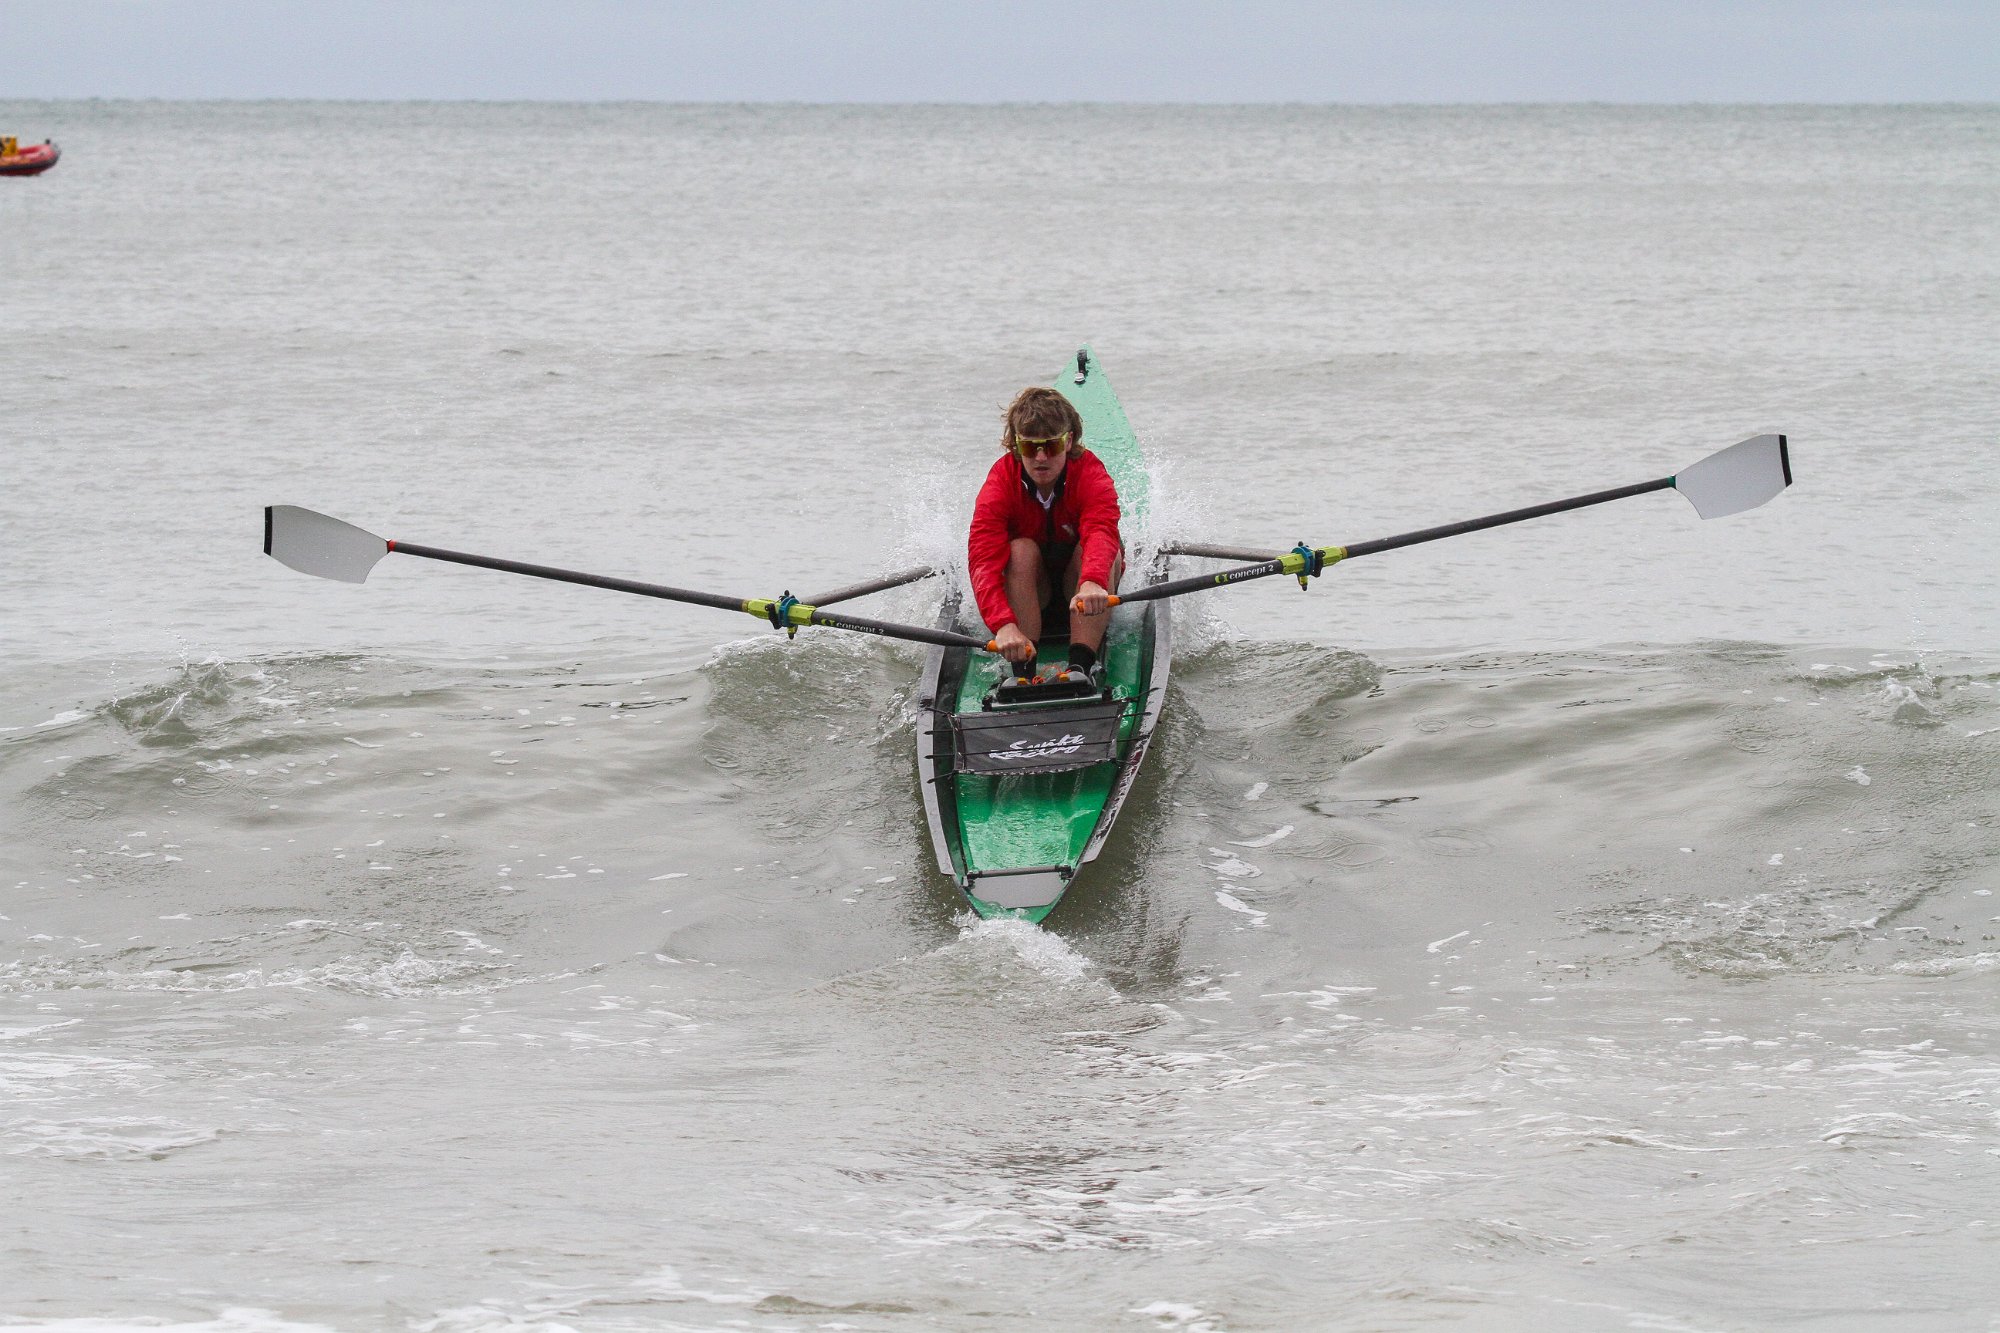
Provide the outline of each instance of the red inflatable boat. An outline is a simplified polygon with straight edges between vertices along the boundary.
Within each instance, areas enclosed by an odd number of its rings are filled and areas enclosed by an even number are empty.
[[[14,136],[0,138],[0,176],[27,176],[38,175],[56,164],[60,156],[60,148],[49,141],[36,145],[20,146]]]

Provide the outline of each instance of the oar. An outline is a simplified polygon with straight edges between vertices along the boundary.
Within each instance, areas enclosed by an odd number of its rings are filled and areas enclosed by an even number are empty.
[[[1279,558],[1280,553],[1269,550],[1190,542],[1175,542],[1160,546],[1159,553],[1165,555],[1182,555],[1223,560],[1248,561],[1264,561]]]
[[[786,596],[777,599],[739,598],[454,551],[407,542],[386,540],[351,524],[298,506],[276,505],[266,507],[264,552],[300,572],[345,582],[362,583],[383,555],[396,553],[745,613],[789,629],[815,625],[939,645],[997,651],[997,645],[954,632],[829,613]]]
[[[1311,548],[1301,545],[1290,553],[1255,564],[1147,586],[1109,598],[1111,605],[1159,599],[1280,574],[1297,575],[1302,582],[1337,561],[1423,543],[1671,488],[1686,496],[1703,520],[1717,518],[1756,508],[1776,496],[1792,482],[1786,436],[1769,434],[1747,439],[1687,467],[1673,476],[1350,545]]]
[[[815,607],[823,607],[901,586],[940,573],[938,569],[928,566],[921,566],[906,571],[842,588],[828,593],[803,599]]]

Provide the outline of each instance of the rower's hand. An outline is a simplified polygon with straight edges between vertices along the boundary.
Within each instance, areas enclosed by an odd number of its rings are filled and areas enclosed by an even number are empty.
[[[1102,615],[1109,609],[1108,593],[1106,589],[1094,582],[1086,581],[1079,583],[1072,605],[1072,610],[1085,615]]]
[[[1011,663],[1022,665],[1033,661],[1035,654],[1035,645],[1015,623],[1009,623],[999,630],[995,639],[998,652]]]

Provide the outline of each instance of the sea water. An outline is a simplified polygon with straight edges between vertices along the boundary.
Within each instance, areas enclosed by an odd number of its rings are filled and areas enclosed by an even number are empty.
[[[0,1294],[0,1322],[84,1330],[1155,1329],[1986,1329],[2000,1309],[2000,798],[2000,487],[1991,335],[2000,314],[2000,112],[1990,108],[963,108],[1,103],[8,130],[63,144],[55,172],[0,184],[0,358],[9,388],[0,481]],[[1300,591],[1278,579],[1186,599],[1162,731],[1117,832],[1045,928],[970,921],[928,847],[912,759],[917,649],[818,629],[785,638],[728,614],[393,557],[362,588],[305,579],[260,555],[262,505],[300,503],[402,539],[743,596],[806,596],[912,563],[951,563],[1008,398],[1090,341],[1152,459],[1154,512],[1129,543],[1339,544],[1664,475],[1753,433],[1788,433],[1797,484],[1763,510],[1707,524],[1671,493],[1353,562]],[[928,621],[936,580],[854,605],[859,614]]]

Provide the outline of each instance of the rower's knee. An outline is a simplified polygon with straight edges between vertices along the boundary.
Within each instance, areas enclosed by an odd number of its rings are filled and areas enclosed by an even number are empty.
[[[1042,552],[1038,543],[1030,538],[1015,538],[1010,543],[1008,569],[1011,574],[1017,572],[1031,576],[1039,575],[1042,571]]]

